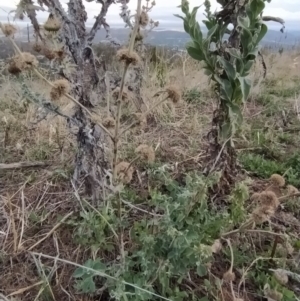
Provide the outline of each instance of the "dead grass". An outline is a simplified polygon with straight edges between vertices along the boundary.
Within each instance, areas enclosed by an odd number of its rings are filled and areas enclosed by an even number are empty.
[[[34,300],[38,296],[43,300],[83,300],[81,296],[76,295],[72,278],[73,267],[63,263],[43,259],[43,265],[37,257],[33,257],[29,251],[67,259],[76,263],[81,263],[98,254],[88,248],[80,247],[74,242],[72,230],[66,223],[60,224],[61,220],[80,210],[81,206],[69,181],[74,157],[74,137],[67,128],[65,120],[60,117],[49,115],[39,122],[41,118],[38,108],[21,100],[18,86],[14,82],[3,77],[0,84],[0,106],[1,112],[0,125],[0,163],[40,160],[51,163],[49,168],[36,170],[0,172],[0,292],[7,296],[11,296],[25,300]],[[134,150],[140,144],[150,145],[155,149],[157,161],[163,164],[170,164],[176,167],[174,173],[180,174],[193,169],[201,170],[206,157],[207,136],[215,103],[208,80],[198,64],[188,60],[184,70],[181,65],[174,67],[170,66],[165,78],[166,84],[176,85],[182,92],[196,88],[204,96],[201,102],[189,103],[183,101],[177,105],[167,102],[158,107],[149,117],[145,128],[136,127],[122,137],[121,160],[129,161],[135,157]],[[250,101],[244,106],[245,124],[242,135],[237,141],[237,147],[251,148],[252,142],[249,136],[254,127],[261,122],[282,128],[281,107],[293,117],[293,127],[300,127],[299,112],[300,90],[299,79],[299,70],[296,64],[299,52],[276,54],[270,53],[264,56],[268,67],[267,78],[262,80],[262,66],[257,62],[252,78],[257,81],[252,93]],[[272,91],[283,89],[295,89],[295,96],[282,97],[276,96],[281,104],[278,110],[269,117],[265,115],[269,105],[276,104],[276,98],[272,98],[272,103],[263,104],[257,103],[257,99],[266,93],[265,89]],[[157,99],[153,95],[160,90],[157,75],[149,68],[143,93],[146,111]],[[293,216],[293,212],[282,212],[274,217],[274,223],[286,227],[293,227],[294,234],[299,238],[300,228],[299,222]],[[32,90],[47,98],[50,88],[39,81],[28,78],[28,82]],[[61,99],[57,103],[65,113],[71,115],[73,111],[73,104],[66,99]],[[133,103],[128,102],[126,111],[129,115],[124,117],[124,129],[132,122],[130,113],[134,111]],[[147,196],[147,187],[142,185],[139,177],[132,185]],[[105,106],[93,110],[103,118],[107,116]],[[245,294],[245,300],[257,300],[249,287],[250,295]],[[221,274],[226,271],[225,267],[220,267],[214,274]],[[230,300],[230,294],[224,289],[225,300]],[[108,296],[103,295],[102,301]],[[48,276],[42,274],[43,270]]]

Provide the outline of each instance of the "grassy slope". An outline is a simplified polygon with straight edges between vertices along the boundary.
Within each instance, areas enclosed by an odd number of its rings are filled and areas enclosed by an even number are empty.
[[[213,178],[206,179],[200,174],[195,175],[194,171],[201,171],[205,158],[206,138],[214,105],[213,95],[200,66],[189,60],[184,71],[181,64],[150,66],[143,92],[145,102],[148,107],[153,103],[153,96],[164,84],[174,84],[181,89],[184,101],[176,106],[166,103],[158,108],[145,128],[136,128],[123,138],[121,150],[122,160],[130,161],[135,157],[134,150],[139,144],[147,143],[156,149],[156,163],[150,166],[142,162],[135,162],[134,167],[136,171],[133,182],[122,192],[123,206],[123,223],[127,257],[126,273],[121,275],[124,280],[173,300],[193,299],[198,300],[205,295],[210,300],[232,300],[230,285],[221,281],[223,274],[228,270],[232,258],[225,240],[221,252],[212,256],[207,249],[223,233],[241,225],[251,213],[256,204],[249,199],[249,192],[264,190],[269,184],[268,179],[273,173],[284,174],[287,183],[300,188],[299,114],[300,78],[296,59],[300,54],[298,50],[290,53],[265,55],[268,71],[266,79],[261,79],[262,69],[258,62],[252,75],[255,85],[251,96],[244,109],[245,120],[243,128],[236,141],[240,162],[250,177],[238,183],[230,198],[218,200],[204,191],[217,180]],[[15,293],[24,300],[67,300],[69,294],[75,300],[107,300],[109,293],[116,296],[134,291],[128,286],[79,273],[77,281],[72,277],[75,267],[64,262],[55,262],[50,259],[34,259],[30,251],[59,257],[82,265],[89,259],[99,259],[106,267],[94,261],[89,265],[120,280],[119,244],[103,217],[116,232],[119,226],[113,199],[93,209],[76,196],[70,182],[76,144],[62,117],[49,116],[36,124],[40,117],[35,106],[20,99],[19,87],[12,78],[2,77],[0,85],[0,163],[8,163],[22,161],[44,161],[49,163],[49,168],[11,171],[0,171],[0,292],[6,295]],[[299,295],[294,282],[283,285],[278,284],[269,269],[284,268],[297,272],[295,265],[300,232],[300,204],[298,198],[288,198],[270,222],[259,226],[255,229],[286,234],[289,240],[280,240],[275,253],[276,260],[267,260],[272,252],[276,235],[262,233],[233,235],[232,242],[236,279],[233,283],[235,294],[244,300],[261,300],[265,283],[283,294],[283,300],[294,300],[293,292]],[[50,89],[43,83],[28,76],[28,85],[35,91],[47,96]],[[136,297],[127,294],[127,299],[138,300],[155,299],[147,293],[135,290]],[[66,99],[57,103],[68,114],[72,114],[73,107]],[[125,107],[124,121],[128,119],[134,110],[130,103]],[[77,294],[81,291],[93,291],[93,282],[99,290],[96,294]],[[53,232],[54,227],[71,212],[72,216]],[[106,111],[98,107],[97,113],[104,117]],[[286,194],[285,186],[278,192],[280,196]]]

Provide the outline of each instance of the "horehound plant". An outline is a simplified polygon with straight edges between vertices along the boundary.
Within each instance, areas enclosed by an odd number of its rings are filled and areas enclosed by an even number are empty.
[[[61,78],[54,81],[46,78],[38,69],[38,62],[32,54],[21,52],[13,38],[15,31],[14,25],[8,24],[1,25],[1,29],[14,45],[17,55],[11,59],[8,69],[12,74],[17,75],[22,85],[23,95],[38,104],[42,104],[49,110],[64,117],[78,128],[77,140],[78,144],[78,150],[74,175],[74,182],[79,185],[83,178],[87,194],[91,196],[94,202],[105,198],[112,188],[111,184],[116,182],[117,176],[117,165],[120,136],[131,127],[121,131],[120,119],[122,112],[122,102],[126,80],[130,67],[140,65],[140,57],[135,51],[135,47],[138,41],[141,41],[141,29],[149,25],[151,31],[158,24],[149,19],[148,13],[156,3],[146,1],[146,6],[142,6],[142,0],[138,0],[138,7],[133,24],[127,7],[128,1],[118,1],[122,6],[122,11],[120,15],[131,28],[130,40],[128,48],[122,49],[117,54],[119,60],[124,62],[124,69],[117,99],[117,115],[114,119],[110,117],[102,120],[93,112],[95,107],[106,97],[105,74],[100,78],[96,69],[94,54],[91,45],[98,28],[104,26],[108,32],[109,28],[105,18],[110,6],[115,1],[100,1],[102,7],[93,27],[88,34],[85,24],[87,17],[82,1],[69,1],[67,13],[62,7],[61,2],[57,0],[49,1],[39,1],[39,6],[35,6],[31,0],[22,0],[19,4],[16,11],[16,17],[22,17],[26,14],[30,19],[36,31],[35,35],[40,39],[41,43],[35,42],[34,50],[43,54],[52,61],[56,59]],[[22,73],[28,69],[51,86],[50,99],[41,101],[38,96],[31,92],[24,81]],[[66,97],[78,106],[73,117],[65,116],[54,102],[62,97]],[[48,19],[42,27],[38,24],[35,10],[45,10],[46,7],[50,13]],[[106,151],[110,138],[113,143],[113,162],[109,161]],[[93,102],[92,91],[97,93],[98,103]],[[139,74],[138,77],[142,79],[143,75]],[[110,131],[113,126],[114,134]],[[139,94],[141,90],[133,92]]]
[[[219,11],[213,14],[210,9],[210,1],[206,0],[205,3],[206,20],[203,21],[208,31],[207,36],[204,37],[199,24],[196,20],[196,15],[199,7],[195,7],[191,12],[188,0],[182,0],[181,9],[185,16],[178,16],[184,21],[184,29],[190,36],[192,41],[188,43],[186,47],[189,54],[193,59],[203,62],[203,67],[206,73],[213,82],[218,102],[217,108],[214,112],[212,122],[212,129],[208,136],[210,139],[210,147],[209,151],[211,156],[207,169],[208,173],[214,169],[220,169],[223,173],[221,185],[226,191],[233,182],[237,167],[236,154],[234,148],[233,138],[240,128],[243,120],[242,111],[243,106],[249,95],[251,87],[251,83],[248,77],[255,60],[258,55],[260,42],[267,32],[267,26],[262,22],[272,20],[284,24],[282,19],[268,17],[263,19],[262,14],[265,7],[265,2],[270,0],[248,0],[244,1],[222,0],[216,0],[222,6]],[[229,34],[228,40],[224,40],[225,34]],[[227,29],[230,24],[233,26],[232,30]]]

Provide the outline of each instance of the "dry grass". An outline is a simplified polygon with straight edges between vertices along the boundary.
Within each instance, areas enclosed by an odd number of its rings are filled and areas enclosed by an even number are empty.
[[[43,260],[44,266],[28,252],[32,250],[36,252],[67,259],[78,264],[98,254],[87,248],[80,247],[74,242],[71,231],[66,224],[61,225],[60,221],[80,209],[81,205],[69,180],[71,175],[75,150],[75,137],[71,135],[65,120],[61,117],[49,115],[39,122],[39,109],[32,104],[23,102],[20,96],[20,88],[12,81],[3,76],[0,80],[0,163],[41,160],[50,163],[50,168],[34,170],[0,172],[0,291],[7,296],[12,296],[26,300],[34,300],[40,294],[42,300],[46,300],[47,293],[54,300],[84,300],[75,294],[71,277],[73,268],[63,263]],[[210,127],[210,122],[215,106],[212,90],[206,77],[198,64],[188,59],[184,70],[180,61],[169,67],[165,76],[166,86],[174,85],[182,91],[183,101],[177,104],[165,102],[156,108],[147,118],[147,124],[144,128],[135,127],[122,136],[120,155],[120,161],[130,162],[135,156],[134,150],[143,143],[154,147],[157,163],[175,165],[174,173],[181,174],[189,170],[201,170],[202,164],[205,160],[207,143],[206,136]],[[265,58],[268,68],[266,81],[261,78],[262,66],[257,62],[252,77],[256,83],[249,102],[245,105],[244,112],[246,120],[242,134],[248,135],[256,119],[263,118],[265,123],[281,124],[280,114],[283,105],[285,112],[290,112],[294,122],[293,126],[300,126],[299,104],[300,100],[299,70],[296,64],[299,51],[280,54],[266,53]],[[264,94],[266,86],[277,91],[282,88],[295,90],[294,96],[285,97],[277,113],[268,119],[264,115],[270,104],[263,104],[258,101],[259,97]],[[152,66],[149,66],[143,91],[144,104],[143,111],[147,111],[158,99],[153,95],[161,90],[160,82]],[[36,79],[28,78],[28,84],[32,90],[48,98],[50,91],[48,86]],[[121,130],[127,128],[132,121],[132,114],[135,110],[133,103],[128,102],[125,107]],[[71,115],[75,105],[63,97],[56,102],[65,114]],[[45,280],[37,271],[39,268],[53,271],[53,275]],[[93,109],[101,118],[108,117],[104,103],[103,107]],[[192,96],[192,101],[186,102],[186,95],[196,88],[200,96]],[[242,135],[237,141],[237,148],[246,146]],[[294,219],[295,235],[299,236],[300,228]],[[271,101],[276,104],[276,99],[282,101],[280,94]],[[284,216],[279,214],[276,218],[283,222]],[[139,187],[140,191],[146,191],[145,187]],[[144,169],[137,165],[136,169]],[[132,185],[140,185],[138,181]],[[224,268],[220,268],[221,272],[225,272]]]

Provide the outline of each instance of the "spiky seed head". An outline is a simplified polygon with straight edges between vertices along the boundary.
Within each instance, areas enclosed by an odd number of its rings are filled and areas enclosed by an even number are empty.
[[[169,99],[175,104],[179,102],[180,102],[181,97],[181,93],[180,92],[177,88],[178,87],[172,86],[170,86],[166,88],[166,91]]]
[[[219,253],[222,249],[223,246],[222,245],[221,240],[218,239],[217,241],[216,239],[211,247],[213,253]]]
[[[287,191],[288,195],[293,195],[299,193],[299,190],[295,187],[292,185],[288,185],[287,187]]]
[[[129,98],[129,93],[127,89],[125,88],[124,87],[122,94],[122,101],[127,102],[128,102]],[[113,98],[116,100],[118,100],[119,95],[120,91],[120,87],[118,87],[114,89],[112,93]]]
[[[268,299],[268,300],[277,301],[281,301],[283,298],[283,294],[275,290],[269,290],[265,297],[269,298]]]
[[[150,18],[149,17],[148,13],[146,11],[142,11],[140,17],[140,24],[142,27],[146,27],[149,23]]]
[[[153,148],[152,147],[145,144],[141,144],[135,149],[135,153],[141,156],[143,158],[141,159],[147,160],[148,163],[153,163],[155,160],[155,153]]]
[[[40,53],[42,50],[42,45],[39,43],[35,43],[32,47],[32,48],[35,52]]]
[[[272,176],[271,174],[270,180],[272,184],[278,186],[278,187],[282,187],[285,186],[285,180],[281,175],[277,174],[273,174]]]
[[[60,99],[63,95],[67,94],[70,90],[70,85],[68,81],[64,79],[60,79],[53,82],[53,86],[50,92],[50,97],[52,101],[56,101]]]
[[[107,129],[109,129],[114,128],[116,124],[115,119],[111,117],[106,117],[105,119],[104,117],[103,124]]]
[[[61,27],[61,23],[56,17],[51,14],[50,14],[47,20],[44,25],[44,29],[47,31],[51,32],[55,32],[59,31],[59,30]]]
[[[56,58],[61,61],[65,58],[66,54],[63,48],[62,49],[56,50],[53,51]]]
[[[118,50],[116,55],[118,60],[121,61],[122,61],[129,65],[130,64],[134,65],[138,65],[140,62],[141,61],[139,55],[134,51],[129,52],[129,49],[122,49]]]
[[[7,37],[11,37],[12,36],[17,32],[17,28],[13,25],[11,24],[3,24],[2,26],[2,30],[3,34]]]
[[[116,171],[118,179],[123,183],[126,184],[130,183],[133,177],[134,170],[132,166],[130,166],[130,163],[123,161],[124,162],[120,162],[116,167]]]
[[[223,280],[227,282],[229,282],[234,281],[236,277],[235,274],[236,273],[234,273],[230,270],[227,271],[227,272],[223,274]]]
[[[36,58],[32,54],[25,52],[22,53],[22,54],[14,56],[10,61],[8,67],[8,71],[12,74],[16,75],[23,71],[30,70],[38,66],[38,62]]]
[[[141,113],[134,113],[133,115],[137,121],[137,124],[140,125],[143,130],[147,125],[147,119],[145,115]]]
[[[43,54],[47,59],[52,60],[55,58],[55,54],[54,51],[53,51],[50,49],[46,47],[44,47],[43,50]]]
[[[286,285],[288,282],[289,281],[287,273],[283,270],[282,269],[278,269],[274,271],[274,276],[277,281],[282,285]]]
[[[255,208],[251,215],[251,219],[255,222],[255,224],[259,225],[267,221],[269,221],[271,217],[275,214],[275,211],[274,207],[262,206]]]
[[[272,208],[277,209],[280,203],[276,195],[273,191],[264,191],[260,194],[259,198],[261,206],[274,207]]]
[[[253,193],[250,198],[251,201],[255,202],[259,201],[260,197],[260,193],[256,193],[258,192],[254,193]]]

